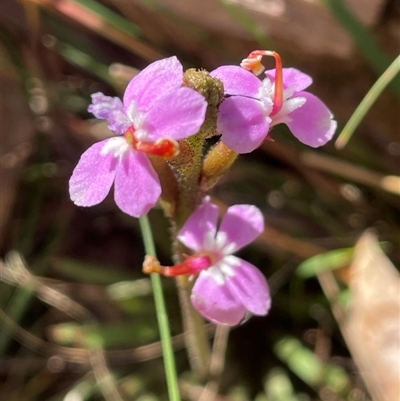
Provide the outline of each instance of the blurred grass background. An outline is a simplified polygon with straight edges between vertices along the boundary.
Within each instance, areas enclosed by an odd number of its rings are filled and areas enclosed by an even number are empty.
[[[122,214],[110,199],[90,209],[74,207],[68,196],[68,180],[82,152],[91,144],[109,134],[104,124],[94,125],[86,109],[93,91],[120,96],[130,78],[149,63],[164,56],[177,55],[186,68],[195,67],[211,70],[222,64],[238,64],[252,49],[267,48],[280,52],[286,65],[298,68],[315,78],[311,91],[323,99],[339,122],[339,133],[371,87],[399,54],[400,8],[397,0],[219,0],[185,1],[173,0],[2,0],[0,5],[1,61],[1,198],[0,225],[2,265],[0,354],[1,399],[12,401],[67,401],[119,399],[104,383],[110,382],[124,400],[167,400],[154,307],[148,278],[141,273],[143,248],[137,221]],[[337,150],[333,141],[322,149],[311,150],[296,142],[284,127],[275,128],[269,141],[253,154],[241,156],[212,194],[222,207],[237,203],[254,203],[265,212],[267,230],[254,246],[242,251],[241,256],[258,266],[269,279],[274,304],[268,317],[254,318],[231,331],[217,400],[294,401],[319,400],[371,400],[370,387],[353,357],[348,337],[344,336],[319,271],[325,269],[335,272],[329,276],[338,286],[343,306],[348,300],[349,269],[357,240],[366,229],[373,228],[388,257],[399,267],[400,216],[399,209],[400,138],[399,127],[399,80],[394,79],[376,101],[344,148]],[[173,282],[164,280],[184,400],[205,400],[203,384],[191,375],[183,343],[179,307]],[[150,213],[160,259],[170,263],[167,223],[158,209]],[[103,368],[102,356],[107,362],[108,370]]]

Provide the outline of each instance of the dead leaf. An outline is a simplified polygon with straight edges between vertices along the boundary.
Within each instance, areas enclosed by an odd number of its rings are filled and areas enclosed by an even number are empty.
[[[361,237],[356,246],[355,258],[350,267],[350,280],[349,284],[352,294],[352,300],[346,318],[345,328],[348,345],[360,372],[374,400],[379,401],[392,401],[400,399],[400,275],[379,246],[377,239],[372,232],[368,231]]]

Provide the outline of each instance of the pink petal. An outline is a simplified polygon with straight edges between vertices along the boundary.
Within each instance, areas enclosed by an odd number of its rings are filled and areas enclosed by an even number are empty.
[[[100,153],[102,149],[112,138],[94,144],[83,153],[78,163],[73,172],[69,182],[69,190],[71,199],[77,206],[93,206],[103,201],[109,192],[115,177],[116,166],[118,161],[112,154],[102,155]]]
[[[299,92],[305,89],[312,84],[313,80],[310,76],[294,68],[283,68],[283,85],[285,89],[295,85],[295,92]],[[277,70],[274,69],[265,71],[266,76],[271,80],[275,82],[275,74]]]
[[[312,147],[318,147],[327,143],[333,136],[336,130],[337,124],[335,120],[332,120],[333,115],[322,101],[311,93],[305,92],[300,92],[294,97],[302,97],[306,98],[306,103],[301,107],[295,110],[288,115],[288,121],[285,121],[295,137],[300,141],[305,144]]]
[[[183,83],[183,68],[181,64],[175,56],[157,61],[149,65],[130,81],[125,91],[123,99],[123,104],[127,110],[133,99],[137,102],[137,106],[140,111],[144,112],[148,110],[162,97],[171,90],[181,87]]]
[[[218,131],[222,136],[221,140],[231,149],[238,153],[248,153],[259,147],[267,135],[269,128],[269,117],[265,116],[261,102],[254,99],[238,96],[234,96],[224,100],[220,106],[217,121],[217,127]]]
[[[227,236],[226,243],[230,244],[234,243],[236,247],[230,252],[232,253],[252,242],[264,231],[264,219],[262,213],[258,208],[252,205],[235,205],[228,208],[228,209],[222,220],[218,233],[219,236],[222,232]]]
[[[261,86],[261,81],[254,75],[250,72],[238,66],[223,66],[216,69],[210,73],[210,75],[221,80],[224,85],[224,92],[229,95],[240,95],[252,97],[257,97],[259,90]]]
[[[217,324],[223,324],[232,326],[238,324],[245,318],[246,310],[241,301],[236,295],[233,295],[227,284],[219,284],[207,270],[200,273],[192,290],[191,299],[192,304],[198,311],[201,314],[210,321]]]
[[[124,155],[117,168],[115,179],[115,187],[114,194],[115,202],[122,211],[134,217],[139,217],[149,211],[157,202],[161,194],[161,188],[158,177],[153,168],[148,158],[145,154],[132,150]]]
[[[91,95],[92,99],[92,104],[88,106],[88,111],[92,113],[96,118],[100,119],[104,119],[108,120],[108,126],[110,130],[114,132],[119,134],[123,134],[130,127],[131,123],[125,113],[124,108],[122,102],[119,98],[106,96],[102,92],[98,92]]]
[[[182,139],[197,133],[204,121],[205,114],[207,107],[207,103],[202,95],[190,88],[182,87],[169,92],[164,96],[148,111],[146,119],[146,128],[148,132],[148,139],[154,141],[158,139],[167,137],[177,140]]]
[[[219,210],[218,206],[210,202],[210,198],[208,196],[204,198],[202,203],[191,215],[180,230],[177,237],[182,243],[190,249],[199,252],[204,250],[205,241],[208,239],[214,239],[216,233]]]
[[[271,304],[271,299],[268,284],[263,274],[253,265],[244,260],[241,259],[234,256],[229,256],[230,262],[236,265],[234,269],[234,276],[227,278],[226,283],[232,294],[237,297],[246,309],[253,314],[258,315],[266,315],[270,308]]]

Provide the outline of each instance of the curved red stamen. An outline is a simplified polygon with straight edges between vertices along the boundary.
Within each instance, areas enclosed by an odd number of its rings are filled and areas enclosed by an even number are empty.
[[[141,141],[136,138],[135,133],[134,127],[130,127],[125,133],[124,136],[128,142],[132,145],[134,149],[144,152],[148,154],[159,156],[165,158],[171,158],[177,156],[179,153],[179,146],[178,142],[173,139],[167,138],[161,138],[154,142]]]
[[[212,259],[208,256],[192,256],[186,257],[185,261],[179,264],[172,266],[161,266],[157,259],[151,256],[147,256],[143,264],[143,273],[157,273],[163,275],[167,277],[173,277],[181,275],[194,275],[212,266]]]
[[[279,54],[275,52],[271,52],[271,54],[275,59],[276,62],[275,85],[273,104],[273,108],[270,115],[272,116],[278,113],[281,109],[283,105],[283,70],[281,58]]]
[[[264,67],[261,63],[262,56],[271,56],[275,58],[276,65],[274,97],[273,100],[273,106],[272,110],[270,114],[272,116],[278,113],[281,109],[283,105],[283,70],[281,58],[277,52],[264,50],[255,50],[250,53],[247,58],[242,61],[241,65],[242,67],[251,71],[257,75],[264,71]]]
[[[177,156],[179,152],[179,144],[175,140],[168,138],[162,138],[153,143],[154,142],[147,142],[136,140],[133,144],[135,149],[146,153],[158,156],[165,158],[171,158]]]

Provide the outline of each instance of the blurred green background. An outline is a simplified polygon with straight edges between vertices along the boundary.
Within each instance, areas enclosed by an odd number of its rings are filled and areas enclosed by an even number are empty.
[[[268,226],[263,236],[239,255],[259,267],[269,280],[274,303],[268,317],[255,317],[231,331],[217,394],[205,398],[204,383],[191,374],[181,334],[182,328],[175,284],[165,278],[164,282],[183,399],[247,401],[371,400],[374,387],[360,372],[368,365],[359,366],[353,341],[358,334],[337,323],[337,305],[346,313],[354,247],[364,230],[373,229],[386,254],[379,257],[399,265],[400,219],[399,193],[400,153],[399,110],[400,87],[397,76],[383,91],[354,132],[346,147],[335,147],[336,138],[366,94],[399,53],[400,25],[400,6],[397,0],[171,0],[0,0],[1,122],[1,275],[0,398],[9,401],[48,401],[118,400],[118,394],[104,392],[98,381],[110,382],[124,400],[167,400],[166,389],[150,280],[140,272],[144,253],[138,222],[118,211],[111,197],[95,208],[77,208],[68,197],[68,180],[82,152],[94,142],[109,135],[105,124],[93,124],[92,116],[86,111],[92,92],[101,91],[110,96],[119,96],[134,73],[156,59],[176,54],[185,67],[212,69],[225,64],[238,64],[253,49],[271,49],[280,53],[286,66],[296,67],[315,78],[310,91],[325,101],[340,125],[335,139],[322,149],[312,150],[295,141],[284,127],[274,128],[270,140],[250,155],[242,155],[211,194],[222,204],[251,203],[262,209]],[[158,209],[149,213],[161,262],[171,263],[167,223]],[[374,319],[367,327],[378,327]],[[210,342],[214,331],[210,326]]]

